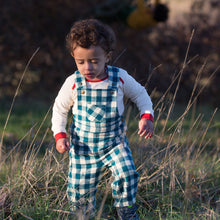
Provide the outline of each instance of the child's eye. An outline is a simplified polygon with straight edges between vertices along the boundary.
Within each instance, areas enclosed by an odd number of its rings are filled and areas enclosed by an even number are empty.
[[[91,63],[96,64],[99,62],[96,60],[91,60]]]

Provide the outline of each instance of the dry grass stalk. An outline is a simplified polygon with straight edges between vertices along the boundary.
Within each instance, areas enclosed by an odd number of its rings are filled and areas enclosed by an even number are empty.
[[[37,49],[33,54],[29,60],[21,77],[15,92],[15,94],[12,101],[6,120],[3,130],[0,143],[0,162],[2,159],[2,155],[3,141],[6,128],[12,111],[13,105],[14,107],[15,100],[17,96],[21,85],[25,75],[27,71],[29,66],[35,55],[36,55],[40,48],[37,48]]]

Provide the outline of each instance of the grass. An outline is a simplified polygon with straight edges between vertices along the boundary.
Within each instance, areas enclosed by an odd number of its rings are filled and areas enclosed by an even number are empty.
[[[213,120],[219,117],[219,113],[212,119],[211,111],[208,109],[206,116],[202,117],[198,112],[200,108],[199,107],[192,126],[191,118],[189,117],[182,122],[174,125],[181,115],[176,117],[175,107],[173,113],[173,119],[169,119],[165,132],[163,132],[164,118],[157,118],[155,122],[155,135],[149,142],[139,138],[136,133],[137,121],[134,116],[136,115],[136,111],[131,107],[128,123],[130,144],[137,170],[140,174],[140,178],[137,199],[139,207],[138,213],[141,219],[219,219],[219,205],[220,186],[219,173],[220,175],[219,147],[216,142],[219,142],[219,125]],[[4,205],[0,206],[0,214],[3,219],[65,219],[69,214],[68,202],[66,196],[67,179],[68,169],[68,153],[61,155],[56,152],[55,148],[55,144],[50,132],[45,132],[50,126],[49,115],[47,119],[43,119],[47,113],[46,108],[42,108],[40,112],[35,105],[20,106],[19,101],[16,111],[11,115],[13,120],[9,120],[6,132],[13,133],[10,126],[11,122],[16,128],[20,128],[20,122],[14,123],[14,121],[29,112],[32,112],[32,121],[36,122],[40,125],[43,120],[45,124],[41,128],[43,132],[39,131],[37,137],[33,143],[30,143],[38,129],[33,130],[34,135],[26,138],[13,146],[8,150],[4,151],[4,156],[1,162],[0,183],[0,195],[6,196],[0,200]],[[112,205],[113,201],[111,197],[111,192],[107,184],[109,176],[109,173],[100,183],[98,187],[97,200],[97,207],[100,207],[105,194],[106,196],[101,214],[102,219],[117,219],[115,210]],[[32,127],[32,123],[28,126],[24,128],[18,135],[24,136]],[[6,138],[4,138],[7,144],[10,141]]]
[[[169,92],[170,88],[159,99],[154,101],[155,107],[154,136],[149,140],[140,139],[137,135],[137,111],[128,102],[126,119],[129,129],[128,136],[136,167],[140,175],[139,186],[137,195],[138,213],[141,220],[148,219],[214,219],[220,219],[220,165],[219,112],[207,106],[202,108],[196,104],[199,95],[205,87],[198,87],[198,81],[202,72],[202,67],[199,71],[191,96],[186,104],[181,106],[175,104],[176,96],[185,66],[190,64],[186,57],[183,67],[175,77],[173,83],[177,82],[176,90],[171,96]],[[55,150],[55,145],[50,129],[50,106],[39,103],[28,102],[24,105],[16,102],[14,97],[11,107],[6,102],[1,109],[1,149],[2,153],[0,164],[0,218],[5,219],[66,219],[70,214],[66,193],[68,174],[68,153],[61,155]],[[107,172],[98,186],[97,203],[98,219],[117,219],[116,211],[113,206],[113,201],[109,184],[111,176]],[[210,74],[211,81],[214,74]]]
[[[25,99],[26,100],[20,99],[18,99],[15,104],[15,106],[11,113],[9,122],[7,125],[6,133],[5,134],[5,138],[9,141],[14,139],[13,143],[14,142],[15,142],[19,139],[20,139],[33,127],[36,129],[40,124],[43,118],[47,112],[49,107],[47,102],[40,101],[34,100],[36,101]],[[4,99],[5,100],[1,100],[0,115],[0,125],[4,125],[6,119],[8,114],[8,110],[10,107],[10,103],[8,100]],[[42,132],[40,136],[42,135],[46,128],[50,126],[51,122],[50,121],[50,117],[47,117],[47,118],[42,128]],[[4,126],[0,126],[0,132],[2,135]]]

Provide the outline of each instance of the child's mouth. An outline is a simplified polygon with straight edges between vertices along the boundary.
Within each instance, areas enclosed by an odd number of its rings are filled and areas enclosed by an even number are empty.
[[[86,77],[91,78],[93,77],[93,74],[91,73],[87,73],[89,74],[85,74]]]

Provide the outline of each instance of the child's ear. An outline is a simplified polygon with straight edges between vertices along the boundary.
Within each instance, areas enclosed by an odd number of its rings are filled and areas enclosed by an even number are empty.
[[[72,52],[70,53],[73,58],[74,58],[74,53]]]

